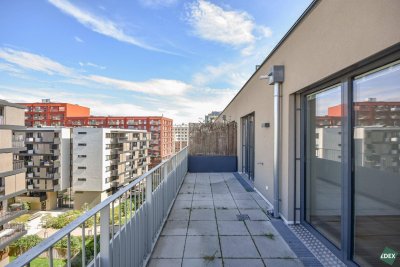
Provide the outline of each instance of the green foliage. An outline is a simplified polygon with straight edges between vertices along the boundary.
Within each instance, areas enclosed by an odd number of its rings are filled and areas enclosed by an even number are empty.
[[[50,216],[52,215],[47,215],[43,216],[41,220],[43,228],[47,228],[60,229],[64,227],[82,215],[82,211],[80,210],[70,210],[56,217]]]
[[[80,250],[81,246],[81,239],[80,237],[72,236],[71,234],[70,239],[71,251],[72,253],[76,253]],[[65,237],[53,245],[55,246],[53,247],[60,249],[67,249],[68,247],[68,241],[67,237]]]
[[[49,259],[47,258],[37,258],[31,262],[30,263],[29,267],[48,267],[49,265]],[[61,267],[66,266],[66,260],[60,259],[54,259],[53,262],[53,266],[56,267]],[[9,260],[12,261],[16,259],[16,257],[14,256]]]
[[[88,236],[85,241],[85,250],[86,264],[87,264],[93,260],[94,256],[94,240],[93,236]],[[77,254],[75,256],[72,260],[72,264],[70,264],[74,267],[82,266],[82,251],[80,250],[81,251]],[[100,235],[97,235],[96,250],[98,254],[100,250]]]
[[[31,216],[30,214],[26,214],[22,215],[15,219],[10,222],[15,223],[25,224],[30,220]]]
[[[22,203],[25,210],[30,210],[31,208],[31,203],[29,202],[24,202]]]
[[[40,243],[43,239],[36,235],[26,235],[24,236],[23,236],[11,244],[10,247],[12,247],[16,249],[18,254],[21,254]]]

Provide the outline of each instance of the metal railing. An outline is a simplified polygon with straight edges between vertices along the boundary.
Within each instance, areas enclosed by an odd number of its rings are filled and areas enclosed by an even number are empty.
[[[149,258],[176,196],[187,172],[188,160],[188,150],[186,147],[168,160],[161,163],[151,170],[133,181],[71,223],[13,261],[7,266],[25,266],[46,252],[50,267],[54,265],[53,248],[58,241],[66,240],[67,245],[66,262],[69,267],[77,256],[80,260],[79,266],[144,266]],[[71,250],[71,232],[80,227],[82,231],[82,244],[80,252],[73,257]],[[89,237],[94,238],[89,248],[85,241]],[[90,228],[92,236],[87,235],[86,228]],[[86,255],[93,255],[90,259]],[[88,249],[92,253],[86,253]]]
[[[13,163],[13,170],[19,170],[25,167],[24,160],[14,160]]]

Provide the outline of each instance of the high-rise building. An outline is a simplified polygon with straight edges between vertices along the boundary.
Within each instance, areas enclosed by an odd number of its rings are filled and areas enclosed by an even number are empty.
[[[150,168],[154,167],[162,161],[170,157],[174,152],[174,146],[172,129],[173,125],[173,120],[162,116],[90,116],[90,108],[68,103],[52,103],[49,99],[45,99],[40,103],[21,103],[26,106],[25,121],[25,125],[29,127],[34,126],[56,126],[79,127],[87,126],[101,128],[111,128],[128,129],[145,130],[151,133],[151,139],[149,151],[151,158],[151,163]]]
[[[18,105],[0,99],[0,248],[1,252],[0,265],[3,266],[8,263],[8,252],[5,248],[9,244],[26,233],[24,225],[20,224],[13,224],[9,222],[27,212],[22,204],[16,202],[15,197],[26,192],[25,185],[25,169],[23,161],[18,160],[17,154],[21,150],[25,149],[24,137],[14,131],[24,129],[24,106]]]
[[[175,153],[180,151],[180,150],[188,145],[189,137],[189,125],[187,124],[182,124],[184,123],[178,125],[174,125],[173,129],[174,139],[174,143]]]
[[[211,123],[215,121],[217,119],[221,112],[217,111],[212,111],[212,112],[206,115],[205,116],[205,123]]]
[[[71,186],[71,163],[70,159],[71,149],[71,129],[63,127],[50,127],[40,128],[29,128],[21,132],[25,135],[26,150],[19,152],[20,159],[25,161],[27,170],[26,177],[28,194],[17,197],[21,202],[30,202],[32,210],[51,210],[61,206],[63,195]]]
[[[20,103],[26,107],[25,118],[25,125],[29,127],[36,126],[65,126],[65,121],[68,117],[89,116],[90,114],[90,109],[79,105],[66,103],[54,103],[49,100],[51,99],[44,99],[39,103]]]
[[[150,161],[148,150],[150,139],[150,134],[145,131],[121,129],[77,127],[73,129],[73,161],[72,159],[73,172],[74,208],[79,209],[86,203],[90,208],[99,203],[114,192],[120,187],[147,172]]]
[[[100,116],[91,116],[87,117],[71,117],[66,120],[66,126],[75,127],[88,126],[92,127],[105,128],[144,130],[151,133],[151,138],[149,150],[149,154],[151,158],[151,163],[150,168],[155,166],[172,155],[174,153],[173,148],[173,136],[172,132],[173,124],[173,120],[162,116],[153,116],[149,117],[145,116],[141,117],[126,116],[124,117],[108,116],[104,117]]]

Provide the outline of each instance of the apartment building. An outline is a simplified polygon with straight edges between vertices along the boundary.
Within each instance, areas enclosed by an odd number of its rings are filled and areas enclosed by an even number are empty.
[[[73,153],[72,160],[73,172],[74,208],[79,209],[86,203],[90,208],[99,203],[125,184],[133,180],[148,171],[150,160],[149,152],[150,134],[143,130],[77,127],[73,129]]]
[[[205,116],[205,123],[211,123],[215,121],[217,119],[221,112],[217,111],[212,111],[212,112],[206,115]]]
[[[49,100],[51,99],[43,99],[41,103],[22,103],[20,104],[26,107],[25,118],[25,125],[29,127],[38,126],[64,126],[65,122],[68,117],[89,116],[90,114],[90,109],[79,105],[66,103],[54,103]]]
[[[17,154],[21,150],[25,149],[24,138],[14,131],[24,129],[24,106],[18,105],[0,99],[0,265],[3,266],[8,263],[8,251],[5,249],[8,244],[27,233],[23,224],[13,224],[9,222],[27,212],[21,203],[16,202],[15,197],[26,192],[25,185],[25,169],[23,161],[18,160]]]
[[[18,133],[25,135],[26,150],[20,151],[19,158],[25,162],[25,166],[27,170],[26,175],[26,180],[27,194],[19,196],[17,199],[22,202],[29,202],[32,210],[52,210],[61,206],[63,195],[71,187],[71,161],[70,157],[71,151],[71,129],[63,127],[37,127],[24,130]]]
[[[187,146],[189,142],[189,125],[187,124],[181,123],[183,124],[175,125],[173,127],[174,143],[175,153],[179,152],[183,148]]]
[[[238,125],[237,133],[238,169],[254,187],[270,202],[274,209],[274,216],[280,217],[288,224],[298,223],[321,242],[348,266],[381,266],[380,254],[387,247],[399,252],[400,220],[400,168],[399,160],[400,136],[400,36],[398,31],[400,24],[400,1],[353,0],[349,1],[314,1],[306,11],[266,58],[220,115],[218,121],[236,121]]]
[[[162,116],[142,117],[137,117],[127,116],[123,117],[109,116],[104,117],[100,116],[91,116],[87,117],[71,117],[66,120],[66,125],[70,127],[79,127],[86,126],[102,128],[128,129],[141,130],[145,130],[151,133],[151,138],[150,142],[149,153],[151,160],[150,168],[152,168],[164,160],[168,158],[174,153],[173,148],[173,135],[172,131],[173,125],[173,120]]]

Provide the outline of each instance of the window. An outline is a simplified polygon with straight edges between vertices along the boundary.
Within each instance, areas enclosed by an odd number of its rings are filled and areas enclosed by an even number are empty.
[[[87,132],[78,132],[79,135],[83,135],[87,134]]]
[[[254,147],[255,137],[255,128],[254,130],[255,120],[254,113],[253,113],[246,116],[241,119],[242,135],[242,172],[246,174],[251,181],[254,181],[254,155],[255,151]],[[165,149],[165,144],[164,147]]]
[[[111,133],[106,133],[106,138],[111,138]]]
[[[78,169],[86,169],[86,166],[78,166]]]
[[[400,157],[400,63],[388,65],[355,78],[353,82],[353,101],[354,117],[353,134],[355,167],[354,175],[354,259],[360,266],[376,266],[380,265],[378,257],[385,247],[398,248],[398,237],[400,233]]]
[[[84,143],[78,143],[78,146],[86,146],[88,144]]]
[[[86,158],[88,156],[86,155],[78,155],[78,158]]]
[[[306,198],[305,203],[306,219],[311,225],[325,236],[339,248],[341,244],[341,233],[340,229],[341,221],[341,162],[340,158],[341,152],[341,136],[337,133],[341,131],[341,127],[333,122],[341,119],[341,112],[336,111],[341,108],[341,85],[337,85],[306,96],[306,163]]]
[[[78,178],[78,181],[86,181],[86,178]]]

